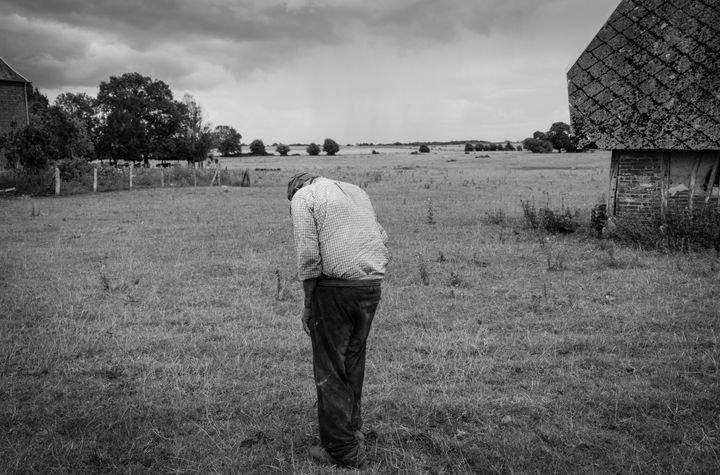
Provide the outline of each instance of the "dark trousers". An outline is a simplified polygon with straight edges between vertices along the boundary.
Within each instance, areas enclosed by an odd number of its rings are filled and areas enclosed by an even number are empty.
[[[317,393],[319,428],[321,443],[328,453],[343,465],[360,466],[365,460],[364,449],[355,437],[355,432],[362,428],[361,399],[365,367],[366,343],[376,309],[381,297],[380,281],[353,281],[351,286],[339,285],[335,282],[325,283],[321,278],[313,295],[311,306],[311,320],[310,325],[313,350],[313,366]]]

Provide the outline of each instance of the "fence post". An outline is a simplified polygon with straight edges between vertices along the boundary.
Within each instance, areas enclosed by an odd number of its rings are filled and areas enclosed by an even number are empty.
[[[93,192],[97,192],[98,179],[97,174],[98,176],[98,171],[97,167],[94,167],[93,170]]]
[[[134,163],[131,163],[129,167],[129,172],[130,170],[129,177],[129,189],[132,190],[133,186],[133,175]]]
[[[60,170],[56,166],[55,171],[55,194],[58,195],[60,194]]]

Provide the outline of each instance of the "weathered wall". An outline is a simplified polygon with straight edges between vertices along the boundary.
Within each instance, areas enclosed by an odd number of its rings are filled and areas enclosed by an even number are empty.
[[[21,83],[4,82],[0,80],[0,133],[4,133],[9,130],[13,121],[17,122],[18,124],[22,125],[27,123],[27,116],[25,92],[25,85]]]
[[[692,207],[697,208],[707,205],[720,206],[720,190],[718,186],[720,175],[720,151],[624,150],[614,150],[612,156],[609,201],[609,209],[620,220],[642,220],[659,214],[666,210]]]
[[[622,219],[643,219],[661,212],[662,183],[663,179],[662,160],[662,153],[658,151],[617,151],[613,151],[611,169],[614,175],[611,179],[611,193],[614,180],[615,216]]]

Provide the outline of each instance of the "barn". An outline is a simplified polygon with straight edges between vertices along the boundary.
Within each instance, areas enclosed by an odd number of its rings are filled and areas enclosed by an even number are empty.
[[[13,124],[22,125],[27,125],[29,122],[29,117],[27,93],[27,87],[30,83],[13,69],[0,57],[0,136],[10,130]],[[0,151],[0,169],[4,166],[4,158]]]
[[[567,73],[571,120],[574,131],[603,149],[612,150],[606,214],[619,220],[636,221],[677,209],[697,209],[710,206],[720,207],[720,3],[716,0],[623,0]]]

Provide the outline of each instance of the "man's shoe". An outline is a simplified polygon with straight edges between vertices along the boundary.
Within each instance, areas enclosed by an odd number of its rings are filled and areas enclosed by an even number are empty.
[[[355,431],[354,436],[355,434],[355,439],[359,442],[363,443],[367,441],[371,443],[377,439],[378,435],[376,431],[372,429],[367,429],[363,431],[359,430]]]
[[[367,469],[367,461],[363,460],[360,464],[354,465],[342,463],[329,454],[323,447],[319,446],[312,446],[309,450],[309,452],[314,461],[319,464],[335,465],[341,467],[352,468],[356,468],[362,471]]]
[[[337,461],[321,446],[313,446],[308,450],[311,456],[315,462],[320,464],[339,465]]]

